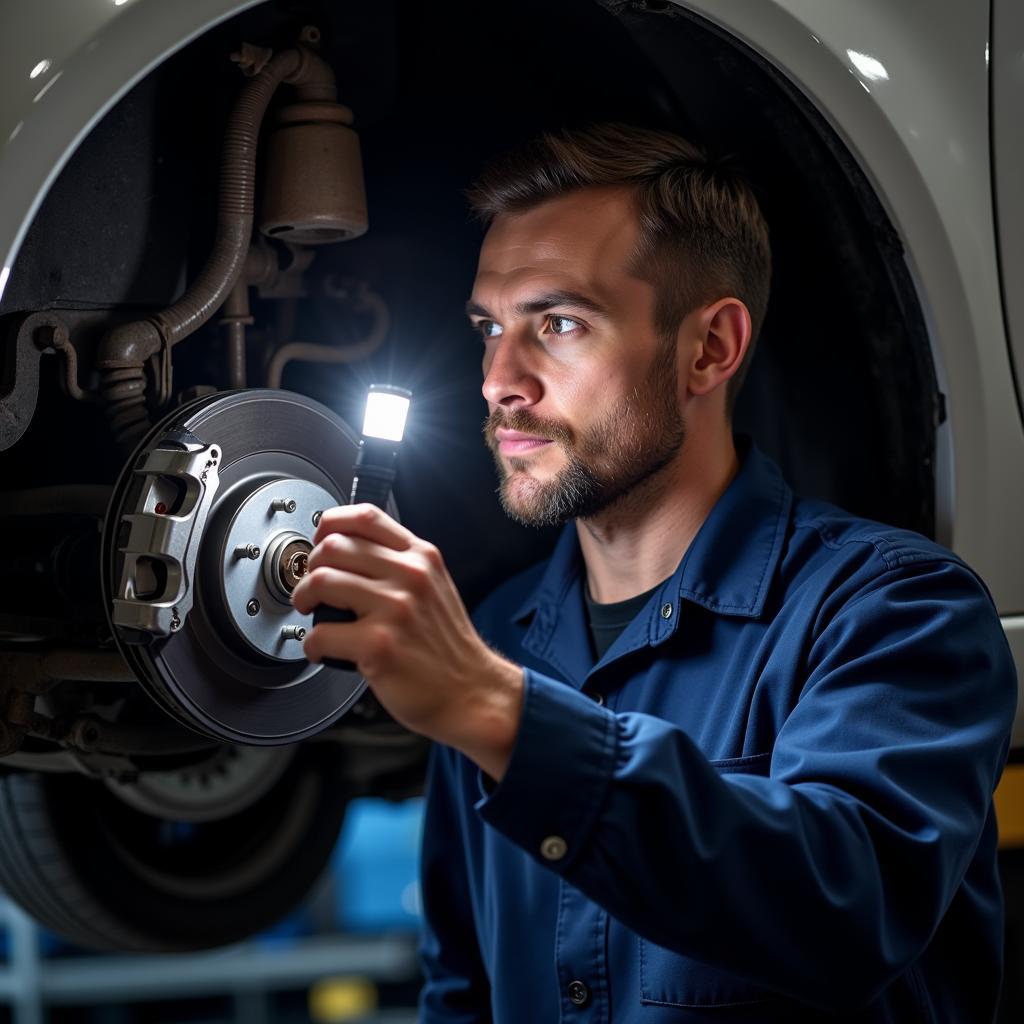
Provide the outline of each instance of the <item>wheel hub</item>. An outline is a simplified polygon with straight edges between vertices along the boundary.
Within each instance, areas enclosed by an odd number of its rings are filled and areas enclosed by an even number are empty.
[[[257,652],[282,662],[304,661],[299,631],[312,629],[312,614],[302,616],[291,606],[290,595],[304,574],[312,543],[314,514],[339,503],[328,490],[305,479],[285,478],[259,486],[244,499],[223,537],[210,544],[210,571],[223,580],[223,601],[236,634]],[[258,610],[252,611],[253,599]],[[289,502],[293,512],[286,511]]]

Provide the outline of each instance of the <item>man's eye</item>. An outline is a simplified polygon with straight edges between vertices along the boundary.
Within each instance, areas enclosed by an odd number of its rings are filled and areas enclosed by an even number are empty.
[[[571,318],[563,316],[553,315],[548,318],[548,325],[552,333],[556,335],[563,335],[571,333],[582,326],[579,322]]]
[[[475,325],[476,328],[485,339],[494,338],[500,336],[503,331],[502,327],[494,321],[488,320],[479,320]]]

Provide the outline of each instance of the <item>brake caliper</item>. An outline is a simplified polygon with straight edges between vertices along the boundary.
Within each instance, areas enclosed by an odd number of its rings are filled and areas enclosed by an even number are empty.
[[[196,561],[206,522],[218,485],[219,446],[205,443],[187,431],[171,430],[138,457],[132,473],[142,482],[132,509],[122,513],[116,544],[124,559],[119,584],[112,598],[112,622],[121,629],[135,631],[138,640],[169,636],[179,630],[192,607]]]

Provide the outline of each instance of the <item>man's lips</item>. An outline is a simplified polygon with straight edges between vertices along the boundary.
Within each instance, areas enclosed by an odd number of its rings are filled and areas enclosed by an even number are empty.
[[[551,440],[546,438],[503,428],[495,430],[495,436],[498,442],[500,454],[509,456],[526,454],[540,449],[550,444]]]

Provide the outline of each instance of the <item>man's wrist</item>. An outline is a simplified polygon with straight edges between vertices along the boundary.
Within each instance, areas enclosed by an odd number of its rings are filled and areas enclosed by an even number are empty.
[[[470,692],[470,698],[462,707],[458,722],[452,725],[452,738],[447,744],[458,749],[496,781],[500,781],[506,771],[519,730],[525,686],[522,668],[488,649],[488,659]]]

